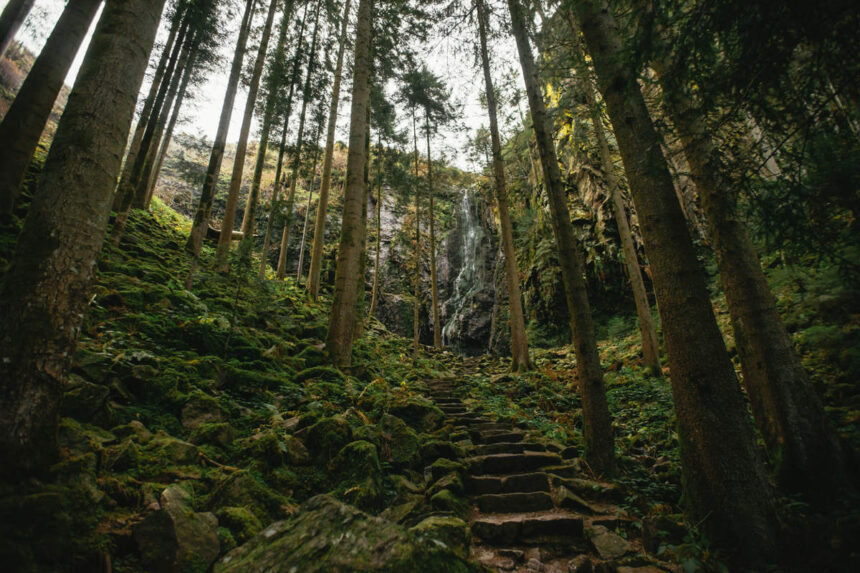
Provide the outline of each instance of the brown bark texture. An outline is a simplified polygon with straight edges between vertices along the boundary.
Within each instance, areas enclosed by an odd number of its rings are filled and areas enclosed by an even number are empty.
[[[370,95],[371,55],[372,0],[359,0],[354,53],[354,65],[349,139],[344,196],[343,219],[337,259],[333,300],[326,346],[331,360],[335,366],[348,366],[351,362],[353,341],[359,319],[356,315],[356,304],[360,290],[364,289],[364,277],[361,273],[365,234],[362,228],[366,198],[366,172],[368,160],[366,142],[368,127],[368,112]]]
[[[382,180],[381,173],[384,160],[384,152],[380,135],[377,145],[379,151],[376,163],[376,179],[377,189],[376,212],[375,262],[374,265],[374,276],[372,286],[371,302],[367,316],[373,316],[376,309],[378,299],[380,295],[379,290],[380,254],[381,246],[381,216],[383,196],[382,193]]]
[[[430,126],[428,122],[426,128],[427,160],[428,164],[427,171],[428,209],[430,244],[430,263],[431,285],[431,299],[433,320],[434,324],[433,328],[434,334],[434,347],[438,349],[442,349],[441,328],[439,314],[438,292],[435,248],[436,250],[435,231],[435,222],[433,188],[432,166],[430,136]]]
[[[35,3],[35,0],[9,0],[0,16],[0,57],[3,56]]]
[[[0,217],[8,216],[12,211],[23,179],[67,74],[102,0],[70,0],[3,119],[0,125],[0,141],[4,142],[3,151],[0,155]]]
[[[570,218],[569,209],[556,154],[550,122],[540,89],[522,8],[518,0],[508,0],[512,21],[512,28],[517,44],[521,64],[548,196],[554,233],[556,239],[567,304],[570,315],[572,336],[577,366],[578,381],[583,407],[583,421],[586,446],[586,458],[594,471],[608,474],[614,471],[614,444],[611,415],[609,411],[584,276],[582,257],[583,248],[574,234]]]
[[[165,0],[109,0],[95,32],[62,117],[0,294],[0,460],[0,471],[5,477],[43,472],[55,458],[58,409],[65,379],[86,311],[95,263],[103,244],[111,205],[111,195],[119,172],[138,95]]]
[[[512,228],[507,201],[507,187],[498,126],[496,97],[492,80],[487,42],[488,17],[483,0],[476,0],[481,59],[484,78],[491,137],[492,165],[494,180],[494,187],[499,215],[503,254],[505,258],[506,281],[509,297],[509,316],[511,336],[512,371],[525,371],[531,368],[522,302],[520,291],[519,278]]]
[[[750,566],[772,557],[775,544],[773,497],[756,446],[749,415],[711,305],[702,270],[696,257],[683,214],[675,194],[668,167],[632,67],[626,62],[617,26],[605,0],[577,0],[573,5],[595,67],[597,77],[622,156],[650,262],[667,351],[680,439],[685,503],[693,521],[700,523],[711,539],[733,558]]]

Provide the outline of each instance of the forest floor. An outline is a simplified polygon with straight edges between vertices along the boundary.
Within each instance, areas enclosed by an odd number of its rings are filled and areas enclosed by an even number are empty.
[[[343,371],[328,366],[323,347],[327,324],[327,300],[314,304],[294,282],[258,281],[255,266],[235,261],[233,275],[205,271],[214,253],[208,245],[192,291],[183,288],[188,262],[183,246],[189,222],[155,200],[152,213],[135,212],[119,247],[106,246],[63,405],[59,436],[61,454],[49,480],[0,486],[0,554],[12,571],[206,571],[217,560],[215,571],[296,570],[478,571],[482,560],[498,569],[562,566],[559,557],[590,556],[569,568],[596,566],[603,571],[724,570],[723,557],[681,513],[681,473],[670,386],[666,378],[647,375],[642,367],[633,323],[622,316],[603,325],[600,349],[615,426],[619,473],[610,483],[592,474],[582,459],[581,413],[571,347],[533,350],[535,371],[512,375],[507,360],[491,356],[468,358],[426,348],[413,360],[410,341],[394,336],[372,318],[356,345],[354,366]],[[834,324],[802,314],[813,299],[818,306],[835,304],[827,276],[807,280],[800,299],[796,280],[783,279],[782,303],[808,323],[792,329],[846,443],[858,445],[858,390],[850,378],[856,355],[856,322]],[[584,520],[569,553],[522,546],[522,523],[499,533],[492,499],[475,491],[479,475],[518,475],[543,473],[554,512],[573,507]],[[855,562],[860,516],[849,508],[819,517],[799,500],[785,499],[786,518],[807,551],[797,570],[838,571]],[[475,456],[514,455],[513,466],[483,472]],[[545,495],[518,496],[525,512],[547,503]],[[0,242],[0,266],[7,260],[13,242],[5,231]],[[496,534],[506,552],[482,553]],[[714,296],[723,327],[728,319],[723,301]],[[519,445],[548,459],[515,452]]]

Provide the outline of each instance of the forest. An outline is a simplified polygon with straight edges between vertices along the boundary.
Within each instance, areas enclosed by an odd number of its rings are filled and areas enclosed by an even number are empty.
[[[446,572],[647,573],[860,571],[860,10],[851,0],[72,0],[5,0],[0,15],[0,570],[33,573]]]

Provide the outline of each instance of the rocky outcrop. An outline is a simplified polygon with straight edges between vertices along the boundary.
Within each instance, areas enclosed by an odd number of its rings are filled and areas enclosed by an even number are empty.
[[[251,573],[260,572],[283,573],[298,571],[308,573],[338,571],[373,571],[387,573],[414,573],[446,571],[451,573],[479,571],[478,567],[464,560],[462,547],[463,533],[451,524],[426,524],[414,531],[409,531],[397,524],[379,517],[373,517],[328,495],[319,495],[305,502],[291,519],[274,523],[264,529],[248,542],[226,555],[215,567],[215,573]],[[446,540],[457,541],[459,552],[447,545]]]

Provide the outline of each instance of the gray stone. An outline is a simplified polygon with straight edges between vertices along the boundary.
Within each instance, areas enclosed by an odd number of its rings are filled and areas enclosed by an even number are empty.
[[[610,560],[619,558],[623,556],[631,550],[630,544],[623,538],[602,526],[594,526],[589,530],[590,542],[602,559]]]

